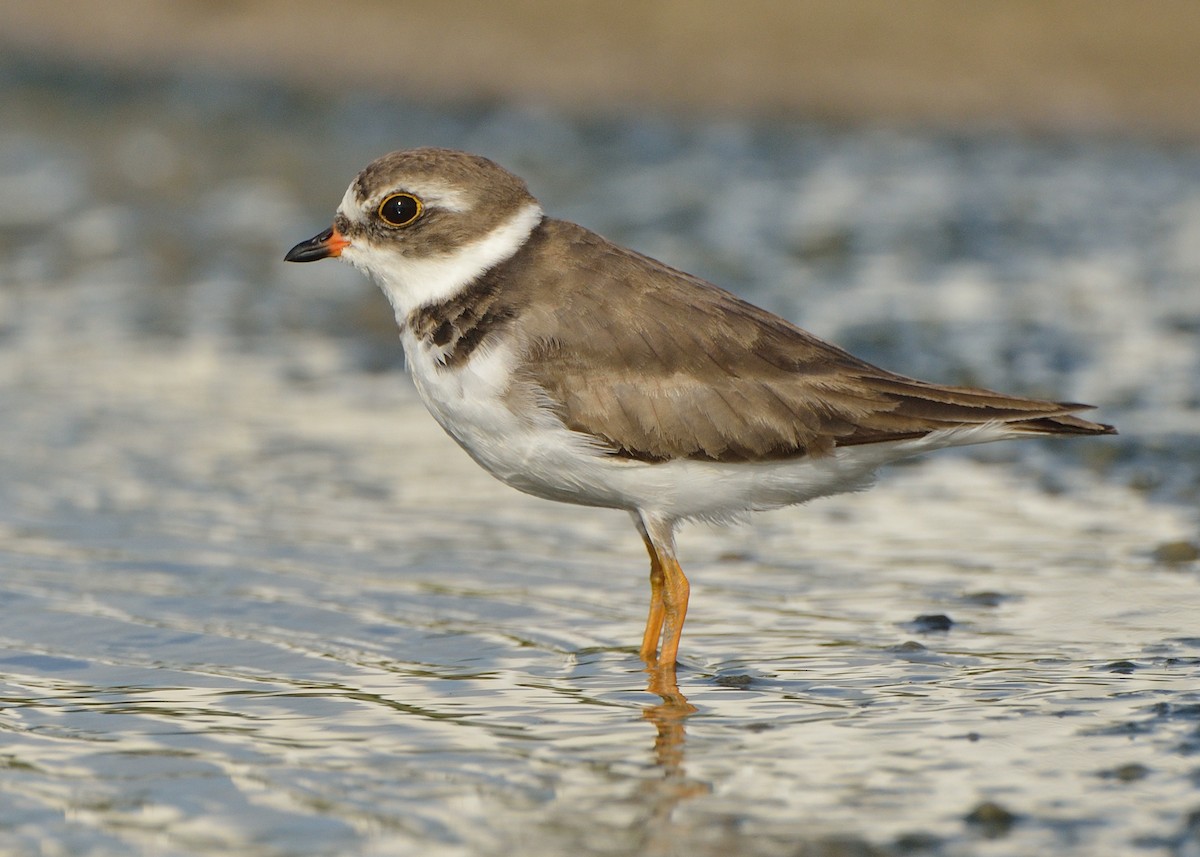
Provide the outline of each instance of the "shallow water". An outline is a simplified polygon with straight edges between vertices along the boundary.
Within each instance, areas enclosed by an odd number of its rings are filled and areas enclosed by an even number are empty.
[[[0,75],[9,121],[0,136],[0,851],[16,854],[643,854],[854,855],[1194,854],[1200,852],[1200,629],[1195,624],[1200,568],[1175,542],[1195,543],[1200,357],[1200,155],[1130,143],[833,131],[811,126],[676,125],[643,116],[581,122],[525,110],[445,110],[369,101],[329,103],[225,80],[119,81],[24,66]],[[393,332],[373,290],[338,265],[283,266],[281,254],[323,226],[355,169],[387,148],[427,142],[484,150],[524,173],[549,208],[730,286],[873,359],[909,373],[1098,402],[1121,438],[994,447],[889,470],[875,489],[723,528],[687,527],[680,542],[694,592],[675,695],[654,696],[636,655],[647,594],[645,554],[625,515],[540,502],[494,483],[439,433],[404,379]]]

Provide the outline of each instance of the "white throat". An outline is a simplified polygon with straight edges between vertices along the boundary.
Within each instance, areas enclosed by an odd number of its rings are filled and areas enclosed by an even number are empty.
[[[426,257],[408,257],[364,244],[352,244],[343,251],[341,258],[370,275],[383,290],[394,310],[397,320],[402,323],[414,309],[446,300],[454,295],[488,269],[509,258],[518,251],[542,218],[543,212],[538,203],[529,203],[486,235],[449,253]]]

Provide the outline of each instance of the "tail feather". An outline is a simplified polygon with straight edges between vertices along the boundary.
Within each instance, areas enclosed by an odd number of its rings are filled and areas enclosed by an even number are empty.
[[[1087,420],[1068,414],[1013,421],[1006,424],[1018,431],[1034,435],[1114,435],[1118,433],[1114,426]],[[1090,406],[1068,404],[1063,406],[1072,409],[1082,409]]]
[[[1043,436],[1080,436],[1117,434],[1115,427],[1074,416],[1072,412],[1092,409],[1091,405],[1014,396],[978,388],[943,386],[889,374],[867,378],[871,391],[879,396],[886,404],[860,419],[849,434],[838,438],[837,444],[842,446],[918,437],[935,432],[987,425],[1002,426],[1016,435]]]

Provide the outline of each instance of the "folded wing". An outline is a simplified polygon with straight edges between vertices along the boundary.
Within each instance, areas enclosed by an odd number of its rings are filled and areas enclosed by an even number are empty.
[[[614,245],[572,224],[552,223],[576,249],[572,256],[590,269],[588,277],[564,277],[554,309],[542,318],[530,342],[528,377],[568,428],[590,435],[619,455],[650,462],[680,458],[740,461],[827,454],[836,447],[917,438],[938,430],[1003,422],[1017,434],[1114,434],[1113,428],[1070,415],[1087,405],[1014,397],[980,389],[932,385],[879,369],[712,285]]]

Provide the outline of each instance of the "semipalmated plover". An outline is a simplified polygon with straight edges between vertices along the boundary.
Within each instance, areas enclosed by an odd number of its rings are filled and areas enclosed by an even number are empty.
[[[879,466],[933,449],[1022,437],[1113,434],[1114,428],[1070,415],[1089,406],[1009,396],[987,390],[926,383],[879,369],[714,285],[608,241],[579,225],[546,217],[522,180],[486,158],[450,150],[425,148],[388,154],[364,168],[346,191],[331,228],[289,250],[285,260],[299,262],[339,257],[373,276],[394,308],[407,363],[420,396],[435,419],[488,472],[521,491],[553,500],[629,511],[650,555],[651,601],[640,652],[646,663],[674,668],[690,587],[675,555],[674,530],[682,519],[724,520],[747,511],[777,508],[868,486]]]

